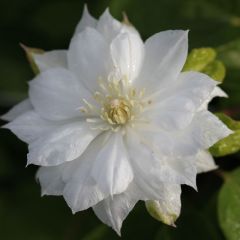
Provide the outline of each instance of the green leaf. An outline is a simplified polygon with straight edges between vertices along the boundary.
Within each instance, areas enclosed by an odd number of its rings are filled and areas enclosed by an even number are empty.
[[[238,152],[240,149],[240,122],[232,119],[228,116],[222,113],[217,113],[216,115],[218,116],[220,120],[224,122],[230,129],[234,131],[232,134],[225,138],[219,141],[215,144],[209,149],[212,155],[216,157],[224,156]]]
[[[232,118],[223,113],[216,113],[215,115],[224,123],[232,130],[240,130],[240,121],[233,120]]]
[[[184,66],[183,71],[201,71],[210,63],[215,59],[216,55],[216,51],[212,48],[199,48],[197,49],[193,49],[189,54],[187,58],[186,62]]]
[[[237,169],[231,173],[226,175],[226,181],[220,191],[218,199],[218,216],[220,225],[222,230],[223,230],[224,234],[228,240],[239,240],[240,238],[240,210],[239,212],[240,206],[240,168]]]
[[[224,65],[221,61],[215,60],[214,61],[207,65],[202,71],[204,73],[208,75],[215,80],[221,82],[223,82],[224,79],[226,74],[226,69]]]

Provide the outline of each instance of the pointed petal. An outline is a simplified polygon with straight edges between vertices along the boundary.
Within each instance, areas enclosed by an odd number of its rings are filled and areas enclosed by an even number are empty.
[[[158,33],[149,38],[145,43],[145,57],[141,73],[139,78],[136,84],[145,87],[147,86],[150,91],[156,91],[156,88],[161,89],[162,87],[167,85],[171,82],[176,80],[181,71],[186,60],[188,48],[188,31],[176,30],[174,31],[170,30]]]
[[[29,100],[30,99],[26,99],[16,105],[5,114],[2,117],[1,115],[1,119],[8,121],[12,121],[13,120],[22,114],[30,110],[32,110],[32,106]]]
[[[100,78],[106,80],[108,76],[112,69],[112,63],[110,57],[110,52],[109,47],[101,34],[92,28],[86,28],[85,30],[78,34],[74,36],[70,43],[70,47],[68,53],[68,58],[69,68],[80,80],[86,88],[90,91],[95,92],[98,87],[98,82]]]
[[[105,198],[109,195],[102,192],[97,183],[91,176],[91,170],[97,156],[99,152],[104,145],[108,137],[108,133],[104,133],[95,138],[80,158],[68,164],[65,170],[63,177],[64,181],[67,182],[63,192],[64,198],[73,212],[81,211],[86,209],[96,204]]]
[[[146,141],[151,143],[160,153],[166,156],[177,156],[181,157],[186,156],[193,156],[197,154],[200,150],[205,150],[207,149],[219,140],[227,136],[232,133],[220,120],[211,113],[207,111],[201,111],[196,113],[191,123],[185,129],[176,131],[164,131],[160,128],[151,124],[135,124],[138,130],[140,135],[144,137]]]
[[[119,235],[121,235],[120,231],[121,231],[122,224],[125,219],[129,213],[133,208],[139,199],[133,194],[135,190],[131,188],[133,187],[129,187],[129,189],[121,194],[115,195],[113,197],[109,197],[105,199],[93,207],[93,209],[98,218],[104,223],[113,228],[118,234]]]
[[[112,17],[110,13],[108,7],[103,14],[100,17],[96,27],[99,32],[103,35],[106,40],[106,41],[110,42],[121,32],[122,28],[122,24],[117,20]]]
[[[33,142],[29,144],[28,164],[32,164],[44,166],[51,166],[58,165],[65,162],[71,161],[79,157],[85,150],[91,141],[99,134],[99,130],[90,130],[88,124],[84,121],[72,122],[74,123],[65,124],[58,128],[39,138]]]
[[[173,131],[185,128],[190,124],[195,114],[199,109],[199,108],[212,94],[217,84],[217,82],[213,80],[206,75],[201,73],[193,72],[184,72],[179,75],[177,82],[173,84],[169,84],[168,89],[155,94],[156,95],[148,98],[151,99],[151,105],[149,105],[149,109],[147,111],[147,115],[150,121],[165,130],[169,131]],[[146,115],[146,111],[142,114]]]
[[[134,131],[128,130],[127,138],[127,142],[128,150],[131,160],[131,164],[133,165],[134,173],[135,179],[136,177],[140,188],[144,188],[147,193],[148,191],[149,199],[161,199],[161,194],[158,190],[160,186],[164,183],[179,184],[186,184],[195,188],[196,188],[196,174],[195,159],[189,158],[182,158],[176,155],[173,156],[169,155],[164,155],[159,151],[158,147],[164,143],[164,139],[160,139],[158,135],[156,135],[156,139],[152,139],[152,135],[150,138],[148,132],[146,132],[142,135],[138,134]]]
[[[192,123],[185,133],[186,138],[183,136],[186,141],[188,137],[190,137],[192,142],[200,149],[205,150],[203,149],[207,149],[221,139],[231,134],[232,132],[231,130],[227,128],[227,126],[220,121],[216,116],[208,111],[202,111],[197,113]]]
[[[82,17],[75,30],[75,34],[77,34],[84,30],[84,29],[88,27],[95,28],[97,23],[97,20],[95,18],[90,15],[86,4],[84,6]]]
[[[102,15],[101,15],[97,24],[96,28],[104,37],[108,43],[112,42],[112,41],[118,34],[123,33],[130,33],[139,35],[139,34],[135,28],[131,26],[124,24],[113,18],[110,13],[108,7]]]
[[[196,162],[197,168],[198,173],[206,172],[214,170],[218,168],[218,166],[216,165],[214,160],[211,154],[207,151],[201,151],[197,154],[196,158]]]
[[[133,174],[132,169],[130,165],[128,155],[125,147],[123,141],[121,133],[117,132],[118,133],[112,133],[108,140],[97,155],[96,160],[92,169],[91,174],[103,192],[107,193],[111,195],[118,194],[126,190],[129,184],[133,178]]]
[[[131,83],[138,75],[142,64],[144,52],[144,46],[142,41],[139,35],[131,33],[122,33],[117,36],[112,42],[110,48],[111,46],[111,54],[115,67],[119,72],[120,76],[127,77],[127,78]]]
[[[3,126],[4,128],[8,128],[9,129],[14,133],[23,141],[30,143],[38,138],[52,130],[56,129],[57,125],[40,117],[35,111],[31,110],[21,115],[11,122]]]
[[[209,97],[207,99],[204,103],[200,106],[199,111],[203,110],[207,110],[208,109],[208,105],[211,100],[216,97],[223,97],[227,98],[228,96],[220,87],[216,86]]]
[[[175,226],[175,222],[178,217],[179,217],[181,209],[181,197],[180,199],[181,193],[181,186],[179,185],[170,185],[170,184],[165,187],[165,190],[164,199],[160,200],[154,200],[146,201],[146,206],[151,216],[164,223],[173,226]]]
[[[34,80],[30,82],[29,96],[35,110],[44,118],[52,120],[63,120],[81,116],[82,114],[79,109],[83,104],[83,98],[87,99],[90,98],[88,91],[84,88],[76,78],[69,71],[62,68],[56,68],[40,73]]]
[[[36,63],[38,68],[39,68],[40,72],[45,71],[52,68],[67,68],[67,51],[65,50],[52,50],[54,51],[49,51],[42,54],[33,54],[34,62]]]
[[[47,195],[62,195],[65,184],[62,180],[62,174],[64,170],[64,166],[62,165],[57,165],[59,166],[45,167],[40,167],[38,171],[37,170],[36,179],[40,182],[41,188],[41,194],[42,196]]]

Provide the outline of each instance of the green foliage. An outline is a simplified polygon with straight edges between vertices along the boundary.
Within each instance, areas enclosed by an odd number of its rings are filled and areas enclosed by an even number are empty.
[[[234,171],[230,173],[225,176],[225,182],[223,186],[220,191],[218,199],[218,210],[219,222],[222,229],[227,239],[228,240],[239,240],[240,238],[240,168],[239,168]]]
[[[239,93],[240,91],[239,77],[240,65],[240,39],[236,37],[236,39],[227,43],[223,44],[219,47],[217,49],[218,56],[219,60],[221,60],[227,68],[227,73],[226,80],[223,85],[223,87],[229,95],[231,97],[223,104],[222,108],[230,108],[234,107],[234,108],[239,105],[240,97]]]
[[[216,114],[219,118],[219,119],[223,121],[233,132],[232,134],[225,138],[219,141],[210,148],[210,151],[213,156],[217,157],[224,156],[238,152],[240,149],[240,122],[232,119],[228,116],[222,113],[218,113]]]
[[[187,60],[184,66],[183,71],[201,71],[216,58],[216,51],[212,48],[200,48],[198,49],[193,49],[189,54],[187,58]]]
[[[223,82],[224,79],[226,74],[226,70],[224,65],[221,61],[217,60],[214,60],[214,61],[208,64],[202,71],[204,73],[208,75],[215,80],[221,82]]]
[[[217,48],[218,55],[219,59],[221,59],[228,68],[234,68],[239,69],[240,67],[240,39],[238,39],[233,41],[232,41]]]
[[[199,49],[194,49],[190,52],[188,56],[185,64],[183,68],[183,71],[198,71],[204,73],[208,75],[215,80],[221,82],[223,82],[224,79],[226,74],[226,70],[224,65],[221,61],[217,60],[215,60],[217,55],[216,51],[212,48],[197,48]]]

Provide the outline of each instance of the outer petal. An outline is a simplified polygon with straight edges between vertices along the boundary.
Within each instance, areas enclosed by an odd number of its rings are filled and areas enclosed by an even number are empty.
[[[155,124],[168,131],[172,131],[185,128],[190,124],[195,114],[199,109],[200,106],[206,102],[206,99],[210,98],[217,84],[217,82],[213,80],[206,75],[201,73],[193,72],[180,73],[178,81],[173,84],[169,84],[168,88],[164,91],[160,91],[149,97],[151,101],[151,105],[149,105],[149,109],[145,112],[143,114],[148,116],[149,120]]]
[[[102,35],[93,28],[86,28],[85,30],[78,34],[74,36],[75,37],[71,40],[70,47],[68,53],[68,57],[69,69],[74,72],[76,76],[80,79],[86,88],[90,91],[96,91],[98,88],[98,83],[99,79],[107,80],[108,75],[112,70],[112,63],[110,57],[110,52],[109,47]]]
[[[175,226],[174,222],[175,222],[178,217],[179,217],[181,209],[181,197],[180,199],[181,193],[181,186],[179,185],[167,185],[165,189],[166,189],[164,196],[164,199],[160,200],[161,201],[153,200],[147,201],[146,204],[148,210],[151,215],[158,220],[161,221],[166,224],[170,225]]]
[[[156,126],[149,124],[135,124],[141,136],[144,136],[145,141],[150,143],[162,154],[169,157],[173,157],[177,156],[181,157],[186,156],[193,156],[197,154],[200,150],[205,150],[207,149],[219,140],[227,136],[232,133],[220,120],[211,113],[207,111],[202,111],[196,113],[190,125],[183,130],[170,132],[164,131]]]
[[[144,46],[142,41],[139,35],[138,34],[130,33],[124,33],[120,34],[115,38],[111,44],[111,53],[115,68],[117,69],[120,74],[120,76],[127,77],[129,81],[131,81],[135,79],[138,75],[140,71],[143,59],[144,51]]]
[[[99,134],[99,130],[90,130],[88,124],[84,121],[80,121],[66,124],[52,131],[31,143],[29,144],[28,164],[32,164],[44,166],[51,166],[58,165],[65,162],[71,161],[79,157],[85,150],[90,142]]]
[[[30,99],[26,99],[16,105],[8,112],[2,116],[1,115],[1,119],[8,121],[12,121],[13,120],[22,114],[30,110],[32,110],[32,106],[29,100]]]
[[[9,129],[13,132],[22,140],[28,143],[30,143],[40,137],[44,134],[46,134],[50,131],[55,130],[58,125],[44,119],[39,116],[35,111],[31,110],[21,115],[11,122],[3,126],[4,128],[8,128]]]
[[[181,71],[184,64],[186,60],[188,48],[188,42],[187,35],[188,31],[177,30],[173,31],[171,30],[158,33],[154,35],[147,40],[145,44],[145,57],[142,70],[139,79],[137,79],[136,85],[145,87],[147,86],[150,91],[152,90],[161,89],[164,85],[168,84],[172,81],[176,80]]]
[[[99,187],[97,182],[93,178],[91,175],[91,170],[98,154],[101,149],[104,145],[109,136],[107,132],[98,136],[89,146],[80,158],[68,164],[65,170],[63,177],[64,181],[67,182],[63,192],[64,197],[66,201],[74,213],[75,212],[84,210],[96,204],[100,201],[109,196],[109,192],[108,194],[103,193]]]
[[[30,82],[30,86],[29,93],[31,102],[33,105],[35,110],[44,118],[52,120],[63,120],[81,116],[81,113],[79,109],[83,104],[83,98],[90,98],[88,92],[72,74],[67,70],[60,68],[53,69],[43,72]]]
[[[62,179],[62,175],[64,170],[64,165],[58,165],[60,166],[44,167],[40,167],[38,171],[37,170],[36,179],[40,182],[41,188],[41,192],[42,196],[47,195],[62,195],[65,184]]]
[[[108,43],[110,43],[118,34],[123,33],[129,33],[138,34],[138,33],[135,28],[121,23],[117,20],[112,17],[109,11],[109,9],[106,9],[104,13],[100,16],[96,29],[102,34]]]
[[[128,190],[120,194],[109,197],[105,199],[93,207],[94,212],[101,221],[110,226],[120,235],[120,231],[121,229],[122,223],[129,213],[133,208],[139,199],[135,193],[137,191],[133,188],[132,184],[128,189]]]
[[[196,157],[196,161],[197,169],[198,173],[206,172],[217,169],[218,167],[215,163],[215,162],[211,154],[207,151],[202,151],[198,153]]]
[[[95,18],[90,15],[86,4],[84,6],[82,17],[75,30],[75,34],[77,34],[84,30],[84,29],[88,27],[95,28],[97,23],[97,20]]]
[[[33,54],[34,60],[38,67],[40,71],[40,72],[48,70],[48,69],[60,67],[63,68],[67,68],[67,51],[65,50],[54,50],[52,51],[46,52],[43,54]]]
[[[218,87],[215,87],[213,91],[206,101],[200,106],[199,111],[204,110],[206,110],[208,107],[209,102],[214,98],[217,97],[223,97],[227,98],[228,96],[221,88],[217,86]]]
[[[92,177],[93,177],[102,191],[111,195],[117,194],[121,193],[126,190],[129,184],[133,178],[133,174],[132,169],[130,165],[128,155],[124,145],[121,133],[117,132],[118,133],[112,133],[111,135],[98,154],[95,162],[91,172]]]
[[[182,158],[177,155],[171,156],[165,156],[159,151],[158,146],[163,144],[164,139],[159,139],[155,142],[149,137],[147,132],[144,132],[144,135],[136,134],[138,133],[128,130],[127,138],[126,140],[130,157],[131,157],[131,162],[133,166],[135,179],[137,179],[138,184],[141,189],[147,193],[148,199],[159,199],[162,197],[159,191],[160,188],[163,183],[180,184],[186,184],[196,188],[196,176],[195,159],[189,158]]]
[[[192,141],[196,144],[195,145],[199,147],[199,149],[207,149],[221,139],[227,136],[233,132],[229,129],[228,129],[226,125],[221,122],[218,118],[208,111],[202,111],[198,113],[197,113],[191,125],[187,131],[185,131],[185,134],[186,138],[182,138],[187,140],[187,136],[190,136]]]

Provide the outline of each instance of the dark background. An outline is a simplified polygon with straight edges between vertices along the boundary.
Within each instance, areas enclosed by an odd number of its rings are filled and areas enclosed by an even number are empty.
[[[91,210],[84,211],[73,215],[61,197],[40,197],[40,188],[35,179],[36,167],[32,166],[25,168],[26,162],[27,146],[6,130],[0,130],[0,239],[7,240],[95,240],[120,239],[115,233],[100,222]],[[79,0],[0,0],[0,114],[4,113],[12,106],[27,96],[27,82],[33,78],[33,74],[22,50],[18,43],[23,43],[28,46],[41,48],[45,50],[67,48],[75,27],[80,19],[84,2]],[[110,1],[98,0],[93,1],[85,1],[92,15],[97,17],[109,6],[111,13],[120,20],[122,11],[126,12],[130,20],[136,27],[144,39],[157,32],[168,29],[190,29],[189,42],[191,48],[208,46],[217,48],[240,37],[240,0],[147,0],[116,0]],[[122,239],[163,240],[194,239],[209,240],[219,240],[224,239],[217,221],[217,193],[222,183],[221,179],[214,173],[209,173],[198,176],[199,193],[184,186],[182,201],[183,207],[182,214],[177,222],[177,228],[168,227],[151,218],[146,211],[142,202],[137,205],[124,223],[122,231]],[[230,100],[215,100],[211,107],[215,111],[221,110],[229,113],[235,117],[239,116],[240,65],[240,61],[234,66],[227,66],[227,76],[223,86],[230,96]],[[235,155],[225,158],[217,159],[217,163],[225,170],[229,170],[239,165],[239,156]]]

